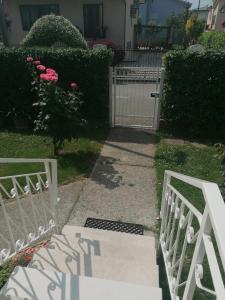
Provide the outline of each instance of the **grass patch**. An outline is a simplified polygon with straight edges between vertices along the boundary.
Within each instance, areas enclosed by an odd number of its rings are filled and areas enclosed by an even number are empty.
[[[14,265],[12,261],[11,260],[7,262],[1,266],[0,267],[0,289],[4,286],[10,276],[10,275],[12,272],[15,266]]]
[[[170,170],[187,175],[201,179],[211,181],[216,183],[220,186],[222,184],[223,180],[221,164],[221,159],[217,157],[217,150],[212,146],[201,147],[199,148],[189,143],[182,145],[171,145],[166,143],[162,140],[158,145],[156,153],[155,162],[157,177],[157,187],[158,209],[161,205],[162,190],[164,174],[165,170]],[[198,209],[202,211],[203,204],[199,198],[201,194],[198,189],[193,188],[181,182],[175,181],[174,184],[178,190],[192,202]]]
[[[101,150],[103,142],[107,136],[108,130],[106,129],[95,129],[92,131],[85,131],[80,138],[74,139],[70,142],[66,142],[62,153],[57,157],[58,163],[58,178],[59,184],[65,184],[73,181],[82,176],[88,176],[92,169],[93,165]],[[49,137],[30,134],[25,134],[9,132],[0,132],[0,157],[4,158],[53,158],[53,148],[50,136]],[[3,176],[19,174],[35,172],[39,171],[43,167],[39,164],[1,164],[0,172],[0,176]]]
[[[162,138],[158,145],[156,153],[155,162],[157,178],[157,187],[158,209],[160,209],[161,203],[162,191],[164,175],[165,170],[170,170],[194,177],[214,182],[221,186],[223,182],[222,159],[218,157],[217,152],[214,146],[197,147],[190,143],[186,142],[180,145],[167,144]],[[200,212],[203,212],[205,204],[203,196],[200,190],[190,186],[180,181],[172,179],[172,183],[180,193],[184,195]],[[159,263],[161,274],[161,287],[163,287],[164,299],[170,299],[169,291],[168,290],[166,276],[165,276],[164,263],[161,256],[159,258]],[[182,281],[186,280],[193,252],[193,246],[190,245],[186,253],[184,268],[182,275]],[[203,263],[204,267],[204,284],[212,289],[212,282],[206,259]],[[210,299],[215,299],[204,292],[197,290],[193,298],[197,300]],[[193,225],[196,233],[198,225],[194,220]],[[180,246],[178,249],[182,247],[182,242],[184,237],[184,233],[182,233]],[[179,250],[178,252],[178,258],[179,256]]]

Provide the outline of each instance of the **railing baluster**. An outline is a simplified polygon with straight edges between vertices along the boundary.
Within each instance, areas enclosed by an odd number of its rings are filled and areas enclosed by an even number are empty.
[[[225,270],[225,236],[223,231],[225,227],[225,206],[217,185],[205,181],[180,174],[170,171],[165,171],[161,213],[160,216],[162,220],[160,234],[160,243],[165,263],[166,273],[168,277],[169,287],[172,300],[180,299],[185,300],[192,300],[196,288],[203,291],[208,294],[214,295],[216,299],[225,300],[225,289],[216,253],[218,252],[222,263],[223,273]],[[175,178],[193,187],[200,189],[205,200],[204,215],[176,189],[171,185],[171,178]],[[214,290],[204,286],[201,281],[204,275],[202,263],[206,254],[208,260],[208,264],[214,286]],[[187,280],[181,277],[184,269],[187,254],[192,263],[189,267]],[[213,244],[211,240],[211,231],[213,231],[218,251],[216,252]],[[184,291],[182,298],[179,292],[183,286]],[[188,244],[192,244],[193,247],[188,248]],[[185,230],[184,235],[181,229]],[[180,252],[178,248],[182,247]]]
[[[57,164],[55,160],[47,159],[4,159],[0,158],[0,162],[5,164],[10,163],[42,163],[45,167],[45,171],[34,173],[0,177],[0,208],[2,209],[3,217],[1,226],[5,226],[9,234],[1,237],[9,249],[0,249],[0,265],[17,253],[17,252],[22,250],[38,239],[45,236],[46,233],[51,231],[57,225],[55,215],[55,208],[57,201]],[[13,212],[12,205],[18,210],[18,215],[16,219],[10,216],[11,210]],[[9,179],[12,186],[11,191],[8,191],[9,188],[8,183]],[[49,194],[49,202],[44,200],[44,192],[47,198]],[[9,199],[11,199],[11,203],[10,208],[7,204]],[[30,210],[25,207],[27,204],[31,205]],[[25,185],[23,188],[21,182],[25,181]],[[44,177],[48,178],[45,185]],[[41,213],[40,211],[39,206],[41,206]],[[4,185],[3,181],[7,182]],[[50,202],[50,209],[48,207]]]
[[[188,229],[192,222],[193,218],[193,214],[189,211],[188,216],[189,214],[188,218],[188,222],[187,224],[185,237],[183,243],[183,245],[181,254],[180,258],[181,257],[178,269],[178,271],[176,279],[176,285],[179,285],[182,271],[183,269],[183,267],[185,256],[186,251],[188,242],[187,241],[187,235]]]

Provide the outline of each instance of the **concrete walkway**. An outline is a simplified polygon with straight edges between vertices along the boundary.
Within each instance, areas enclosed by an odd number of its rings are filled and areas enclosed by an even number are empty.
[[[91,176],[87,181],[71,214],[68,224],[83,226],[88,217],[92,217],[143,224],[147,228],[151,229],[155,226],[157,214],[156,209],[155,174],[154,165],[155,143],[155,136],[147,132],[133,129],[121,129],[117,128],[112,130],[103,148],[101,155],[97,161]]]

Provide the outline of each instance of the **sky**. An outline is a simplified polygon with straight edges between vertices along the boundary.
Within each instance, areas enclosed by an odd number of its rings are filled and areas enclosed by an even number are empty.
[[[211,5],[212,4],[212,0],[201,0],[201,7],[207,5],[207,4]],[[188,2],[192,3],[192,8],[196,8],[198,5],[198,1],[200,0],[188,0]]]

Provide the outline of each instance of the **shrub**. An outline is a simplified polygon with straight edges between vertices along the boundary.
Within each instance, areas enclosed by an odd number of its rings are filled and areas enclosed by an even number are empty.
[[[164,87],[163,116],[167,123],[171,125],[173,129],[178,130],[183,134],[190,135],[197,137],[214,138],[225,136],[224,130],[225,118],[225,103],[224,99],[225,91],[225,86],[224,82],[225,74],[225,52],[218,52],[210,51],[195,53],[188,51],[174,51],[166,54],[164,59],[166,70],[165,86]]]
[[[59,43],[68,47],[81,48],[87,48],[87,44],[81,33],[79,31],[70,21],[65,18],[61,16],[47,15],[40,18],[34,23],[29,32],[21,44],[22,46],[31,47],[37,46],[42,47],[49,47]]]
[[[79,128],[84,125],[84,121],[80,112],[80,108],[82,103],[80,99],[81,94],[78,91],[78,86],[76,82],[71,82],[70,89],[66,91],[57,85],[58,75],[54,69],[45,67],[39,60],[34,61],[32,57],[28,56],[26,59],[31,71],[31,80],[33,88],[37,95],[37,102],[33,103],[33,105],[37,110],[37,114],[34,122],[35,126],[34,131],[44,133],[52,137],[54,149],[54,155],[58,155],[60,149],[62,149],[65,140],[70,140],[75,137]]]
[[[206,47],[206,48],[218,50],[225,50],[225,32],[218,32],[213,31],[209,32],[203,32],[199,38],[199,43]]]
[[[15,115],[28,121],[32,126],[35,113],[33,104],[37,99],[30,82],[30,71],[24,59],[30,55],[35,58],[41,58],[42,63],[57,70],[59,77],[59,86],[67,90],[68,84],[71,80],[76,80],[82,95],[82,114],[89,124],[96,123],[96,122],[101,124],[108,121],[108,70],[111,60],[111,52],[104,50],[97,51],[77,49],[60,49],[12,48],[5,48],[0,50],[0,93],[1,97],[0,116],[0,121],[4,120],[4,125],[11,126]]]

